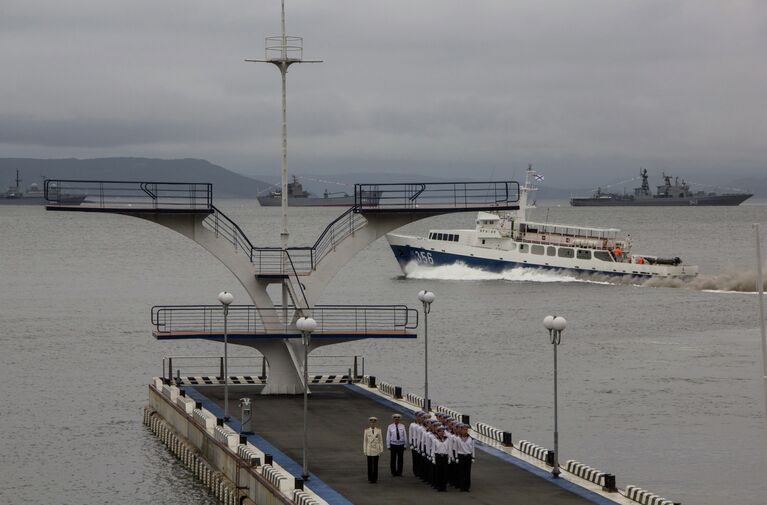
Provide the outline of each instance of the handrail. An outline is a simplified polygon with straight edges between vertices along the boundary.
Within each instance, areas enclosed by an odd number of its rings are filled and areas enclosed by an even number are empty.
[[[366,212],[385,211],[398,212],[418,210],[467,210],[509,208],[513,202],[519,202],[519,184],[514,181],[470,181],[463,182],[386,183],[382,184],[355,184],[355,212]]]
[[[264,309],[249,305],[230,305],[227,320],[229,332],[233,334],[251,334],[255,335],[269,333],[299,334],[294,321],[297,315],[311,315],[317,322],[317,333],[367,333],[372,332],[405,333],[418,327],[418,311],[403,305],[319,305],[309,308],[303,308],[292,305]],[[209,334],[223,333],[224,316],[220,305],[170,305],[151,307],[151,322],[158,334],[167,334],[178,332]],[[288,318],[280,317],[287,311]]]
[[[103,209],[107,211],[144,211],[148,210],[180,212],[189,211],[209,211],[212,207],[212,183],[182,182],[121,181],[111,180],[107,181],[66,179],[46,179],[44,185],[44,197],[49,208],[71,208],[75,200],[81,209]]]
[[[300,291],[304,301],[306,307],[307,309],[310,305],[305,295],[304,287],[298,278],[298,274],[297,274],[295,266],[290,254],[286,249],[285,254],[290,264],[294,277],[299,285]]]
[[[226,237],[235,247],[239,246],[243,251],[247,253],[251,261],[253,260],[253,255],[252,251],[256,249],[251,242],[240,226],[214,205],[211,205],[213,213],[204,220],[203,224],[210,219],[214,220],[213,231],[218,234],[220,231],[218,224],[219,217],[231,228],[230,232],[230,236]]]
[[[154,200],[158,199],[157,198],[156,194],[150,191],[147,187],[147,185],[152,183],[143,182],[140,184],[140,188],[149,196]]]
[[[410,201],[414,201],[415,200],[424,192],[426,188],[425,184],[421,183],[422,184],[414,184],[420,186],[420,189],[413,194],[409,199]]]
[[[172,380],[176,377],[192,377],[196,376],[223,377],[224,355],[171,355],[162,357],[162,377]],[[329,374],[345,374],[349,369],[353,370],[353,377],[364,376],[365,366],[364,356],[356,354],[352,355],[324,354],[314,351],[310,366],[313,376],[320,373]],[[263,355],[258,353],[251,356],[229,356],[228,376],[238,376],[266,377],[268,363]]]

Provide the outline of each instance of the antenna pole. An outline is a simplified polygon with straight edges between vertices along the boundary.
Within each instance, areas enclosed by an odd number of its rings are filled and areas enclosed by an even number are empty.
[[[287,113],[286,90],[287,58],[287,45],[285,23],[285,1],[281,0],[281,61],[279,67],[281,75],[281,99],[282,125],[282,147],[281,170],[281,212],[282,216],[281,247],[285,250],[288,246],[288,241],[289,237],[287,211],[289,195],[288,190],[287,146]]]
[[[767,420],[767,333],[765,329],[764,296],[764,279],[762,271],[762,265],[760,231],[760,225],[756,222],[753,226],[755,232],[757,265],[757,286],[759,310],[759,315],[761,334],[761,343],[763,366],[763,375],[765,399],[765,407],[766,411],[765,420]]]
[[[253,59],[246,59],[247,62],[255,62],[270,63],[276,66],[281,74],[281,120],[282,146],[281,169],[281,197],[282,227],[280,235],[282,248],[287,249],[289,236],[287,212],[289,196],[288,191],[287,135],[287,109],[286,84],[288,68],[295,63],[320,63],[322,60],[303,60],[303,41],[301,37],[287,36],[285,25],[285,0],[281,0],[281,28],[279,36],[266,38],[265,59],[261,60]]]
[[[282,218],[281,245],[284,250],[288,247],[288,238],[289,238],[287,213],[289,193],[288,192],[288,175],[287,152],[287,113],[286,90],[287,64],[280,65],[282,87],[281,85],[282,97],[281,101],[282,107],[282,147],[281,170],[281,204]]]

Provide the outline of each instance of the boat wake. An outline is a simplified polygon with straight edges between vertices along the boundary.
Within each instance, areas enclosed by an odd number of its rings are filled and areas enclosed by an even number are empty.
[[[662,278],[655,278],[643,281],[631,278],[617,278],[605,275],[585,273],[576,274],[532,268],[514,268],[501,272],[491,272],[469,266],[460,262],[449,265],[435,266],[426,266],[412,262],[406,266],[405,278],[412,279],[478,281],[497,281],[555,283],[568,283],[575,282],[612,285],[629,285],[660,288],[677,288],[719,293],[754,293],[756,289],[757,272],[732,269],[715,275],[701,275],[689,280]],[[763,282],[767,291],[767,275]],[[767,264],[763,270],[767,272]]]
[[[411,279],[450,280],[473,281],[482,281],[499,280],[517,282],[561,283],[578,282],[608,284],[610,283],[602,279],[596,279],[571,275],[565,273],[533,268],[514,268],[500,272],[491,272],[471,267],[459,262],[450,265],[434,266],[425,266],[412,262],[406,266],[406,278]]]
[[[643,286],[652,287],[682,288],[687,289],[711,292],[748,293],[754,293],[757,289],[757,272],[754,270],[741,270],[733,268],[724,271],[718,274],[708,275],[700,275],[693,279],[685,281],[678,279],[666,279],[660,278],[650,279],[642,283]],[[763,280],[764,289],[767,290],[767,276]],[[762,270],[767,272],[767,264]]]

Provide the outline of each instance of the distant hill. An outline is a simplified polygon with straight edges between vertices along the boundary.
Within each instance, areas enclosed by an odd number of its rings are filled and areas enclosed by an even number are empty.
[[[201,159],[165,159],[114,157],[116,158],[68,159],[0,158],[0,191],[14,183],[17,168],[25,188],[34,182],[41,183],[43,179],[127,180],[166,182],[211,182],[214,186],[214,196],[219,197],[253,198],[270,185],[260,180],[247,177]]]

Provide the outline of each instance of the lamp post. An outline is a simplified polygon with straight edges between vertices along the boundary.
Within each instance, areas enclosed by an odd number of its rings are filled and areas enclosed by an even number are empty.
[[[296,325],[297,329],[302,332],[304,348],[304,362],[303,366],[304,386],[303,425],[303,461],[302,480],[308,480],[309,476],[307,460],[307,447],[308,443],[307,434],[308,389],[308,350],[310,342],[311,334],[316,328],[317,324],[313,318],[309,317],[302,317],[297,320]]]
[[[428,389],[428,315],[430,311],[430,306],[435,298],[434,292],[423,290],[418,293],[418,299],[423,303],[424,321],[424,374],[425,378],[424,391],[424,403],[423,408],[427,413],[430,409],[430,405]]]
[[[550,340],[553,345],[554,351],[554,462],[552,474],[556,479],[560,474],[560,470],[558,458],[559,454],[558,447],[558,409],[557,398],[558,394],[557,387],[557,348],[561,342],[561,336],[566,326],[566,319],[560,316],[553,316],[549,315],[544,318],[543,322],[544,326],[549,332]]]
[[[224,317],[224,365],[223,369],[224,381],[224,421],[228,421],[228,349],[228,330],[227,325],[229,305],[233,302],[234,298],[232,294],[223,290],[218,296],[218,299],[222,306]]]

